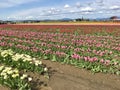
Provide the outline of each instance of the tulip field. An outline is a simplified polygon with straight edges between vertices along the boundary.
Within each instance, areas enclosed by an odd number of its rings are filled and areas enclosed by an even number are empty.
[[[31,87],[32,77],[31,77],[23,72],[27,71],[34,72],[38,73],[42,75],[49,75],[48,70],[46,65],[43,65],[41,60],[49,60],[54,62],[58,62],[64,65],[65,64],[71,65],[81,69],[82,68],[90,71],[93,73],[97,73],[99,72],[120,75],[120,26],[118,25],[52,25],[1,25],[0,28],[0,80],[0,84],[10,87],[11,89],[26,90],[31,90]]]

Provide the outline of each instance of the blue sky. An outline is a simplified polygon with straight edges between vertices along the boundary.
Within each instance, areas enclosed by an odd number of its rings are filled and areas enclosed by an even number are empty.
[[[36,19],[42,19],[40,20],[47,19],[53,19],[70,18],[82,18],[80,17],[89,18],[93,18],[110,17],[114,15],[119,16],[120,16],[120,0],[0,0],[0,20],[11,20],[11,19],[15,20],[19,20]]]

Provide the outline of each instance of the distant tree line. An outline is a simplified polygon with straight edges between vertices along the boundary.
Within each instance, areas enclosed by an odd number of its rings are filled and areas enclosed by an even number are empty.
[[[74,20],[76,21],[90,21],[90,19],[78,18],[76,19]]]
[[[4,21],[0,20],[0,24],[15,24],[17,22],[9,21]]]

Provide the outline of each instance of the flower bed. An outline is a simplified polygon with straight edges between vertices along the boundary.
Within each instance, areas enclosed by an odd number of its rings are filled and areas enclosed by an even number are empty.
[[[41,61],[37,60],[26,54],[21,54],[13,52],[11,49],[6,50],[0,49],[0,66],[1,64],[0,69],[0,84],[7,86],[12,89],[23,90],[31,90],[31,84],[30,82],[32,81],[32,77],[31,77],[26,74],[24,74],[24,72],[29,71],[34,72],[38,72],[36,73],[41,74],[48,75],[48,71],[47,67],[43,65]]]
[[[46,32],[20,31],[5,30],[1,30],[0,46],[4,48],[10,48],[16,52],[27,54],[28,54],[33,57],[36,57],[40,59],[45,59],[58,62],[70,64],[80,68],[84,68],[88,70],[90,70],[94,72],[107,72],[116,74],[120,74],[119,68],[120,64],[119,57],[120,59],[120,46],[119,41],[120,43],[120,38],[119,36],[101,35],[102,34],[96,35],[91,35],[89,34],[85,35],[62,33],[52,33]]]
[[[31,84],[32,80],[30,76],[25,74],[26,71],[30,72],[34,72],[40,74],[48,75],[48,70],[46,66],[42,64],[42,60],[49,60],[59,62],[63,64],[69,64],[79,68],[83,68],[89,70],[90,70],[94,73],[100,72],[116,74],[119,75],[120,73],[120,43],[119,31],[120,33],[119,25],[113,26],[107,25],[66,25],[54,25],[40,25],[26,25],[6,25],[4,26],[0,26],[1,30],[0,31],[0,66],[0,74],[0,84],[5,85],[13,89],[30,90],[32,86]]]
[[[0,84],[7,86],[12,89],[17,90],[31,90],[30,83],[29,83],[32,79],[33,78],[29,77],[25,74],[21,75],[18,69],[13,69],[12,67],[8,67],[3,65],[1,66],[0,67]]]

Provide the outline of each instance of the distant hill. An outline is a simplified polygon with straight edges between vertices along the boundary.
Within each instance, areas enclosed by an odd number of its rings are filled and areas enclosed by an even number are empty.
[[[68,18],[63,18],[59,20],[69,21],[74,19]]]
[[[111,20],[108,18],[98,18],[94,19],[97,20],[100,21],[98,20],[102,21],[107,20]]]
[[[110,16],[112,17],[102,18],[98,18],[94,19],[97,20],[100,21],[98,20],[102,21],[107,20],[111,20],[111,18],[116,19],[120,19],[120,16]]]

